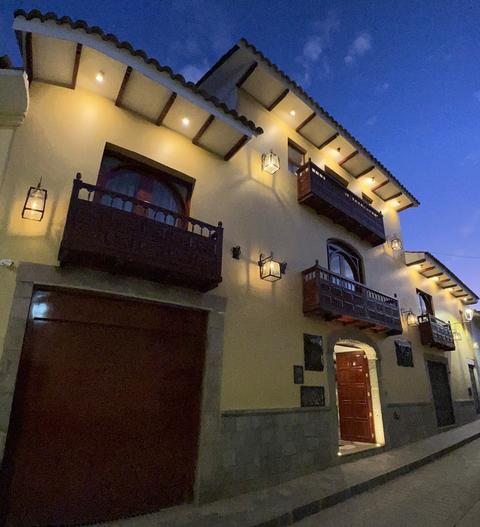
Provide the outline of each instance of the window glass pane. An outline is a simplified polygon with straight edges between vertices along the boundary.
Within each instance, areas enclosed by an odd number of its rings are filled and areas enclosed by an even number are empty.
[[[342,270],[341,274],[346,278],[352,280],[356,280],[356,273],[354,269],[347,259],[346,258],[342,256]]]
[[[333,254],[330,259],[330,270],[335,273],[340,274],[341,274],[341,259],[339,254],[337,253],[338,254]]]
[[[136,197],[141,184],[141,177],[138,173],[127,171],[122,171],[114,174],[106,181],[105,188],[112,191],[132,197]],[[127,211],[132,211],[133,206],[131,202],[125,202],[119,199],[115,199],[111,202],[111,196],[104,195],[101,199],[101,203],[107,205]]]
[[[172,188],[160,181],[153,182],[153,187],[151,197],[149,201],[155,205],[174,212],[181,213],[183,212],[179,201]],[[164,219],[163,214],[157,214],[155,219],[173,225],[176,219],[174,216],[168,216]],[[155,216],[155,212],[149,208],[148,212],[148,216],[152,218]]]
[[[295,173],[298,168],[304,164],[305,157],[303,153],[301,152],[290,143],[288,145],[288,168],[291,173]]]

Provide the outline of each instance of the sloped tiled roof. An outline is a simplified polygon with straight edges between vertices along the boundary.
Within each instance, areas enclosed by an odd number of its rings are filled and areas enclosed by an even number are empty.
[[[254,122],[241,115],[235,110],[230,108],[224,103],[200,88],[194,83],[186,81],[183,76],[175,72],[168,66],[161,65],[157,59],[149,57],[145,51],[141,49],[135,49],[129,41],[122,41],[115,35],[111,33],[107,33],[98,26],[90,26],[85,20],[73,20],[67,16],[59,16],[55,13],[51,12],[43,13],[36,9],[27,12],[22,9],[17,9],[14,13],[14,17],[22,17],[28,20],[37,19],[43,22],[52,21],[59,25],[67,25],[74,30],[81,29],[86,33],[100,36],[105,41],[110,42],[119,49],[126,49],[133,57],[140,57],[146,64],[154,66],[159,72],[166,73],[170,78],[184,87],[202,98],[247,127],[254,133],[259,135],[263,133],[263,129],[256,126]]]
[[[293,90],[311,104],[319,114],[324,116],[328,120],[339,130],[341,134],[353,144],[358,149],[364,152],[372,161],[377,166],[393,181],[397,184],[402,191],[417,205],[419,205],[419,200],[409,192],[391,172],[366,148],[328,112],[321,106],[298,84],[274,63],[253,45],[244,38],[241,38],[239,44],[248,49],[281,77],[290,87]],[[237,44],[224,54],[204,75],[197,83],[198,87],[219,68],[231,56],[241,47]]]

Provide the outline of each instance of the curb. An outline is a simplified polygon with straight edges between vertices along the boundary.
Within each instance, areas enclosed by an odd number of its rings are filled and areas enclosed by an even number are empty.
[[[368,480],[349,487],[320,499],[311,502],[295,508],[287,513],[267,521],[252,525],[251,527],[286,527],[294,524],[299,521],[317,513],[324,509],[338,504],[354,496],[362,493],[394,479],[399,476],[406,474],[442,457],[447,454],[479,438],[480,438],[480,431],[474,434],[442,449],[427,455],[419,459]]]

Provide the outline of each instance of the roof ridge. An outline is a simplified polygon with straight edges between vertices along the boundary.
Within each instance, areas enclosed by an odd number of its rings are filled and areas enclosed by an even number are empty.
[[[198,95],[228,115],[240,122],[254,133],[259,135],[263,133],[263,129],[245,116],[240,114],[235,110],[230,108],[222,101],[198,87],[195,83],[188,81],[180,74],[175,72],[168,66],[164,66],[156,59],[148,56],[144,50],[140,49],[135,49],[129,41],[122,41],[115,35],[111,33],[106,33],[103,29],[98,26],[90,26],[85,20],[74,20],[68,16],[59,16],[55,13],[51,11],[44,14],[39,9],[33,9],[27,12],[23,9],[18,9],[14,11],[14,17],[22,17],[27,20],[38,19],[43,22],[52,20],[59,25],[68,25],[73,29],[80,29],[84,31],[88,34],[94,34],[99,36],[105,41],[110,42],[115,45],[118,49],[126,49],[132,56],[141,58],[148,65],[154,66],[159,72],[168,74],[172,80],[179,83],[185,88]]]

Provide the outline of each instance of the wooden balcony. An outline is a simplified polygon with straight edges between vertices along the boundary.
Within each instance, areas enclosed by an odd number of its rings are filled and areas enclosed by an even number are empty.
[[[66,223],[59,253],[60,265],[71,264],[82,265],[199,290],[206,291],[216,287],[221,280],[223,228],[220,223],[215,226],[103,188],[85,183],[78,176],[74,183]]]
[[[374,246],[380,245],[386,241],[384,228],[383,215],[342,185],[312,162],[308,162],[297,170],[298,202],[311,207],[319,213],[328,217]]]
[[[435,347],[444,351],[455,351],[455,343],[451,327],[449,322],[445,322],[437,318],[430,314],[426,314],[418,316],[418,321],[421,340],[422,344],[432,346],[430,347]]]
[[[303,313],[308,316],[321,316],[326,320],[336,320],[346,324],[356,325],[362,329],[369,329],[379,333],[384,332],[388,335],[402,334],[401,318],[397,299],[393,298],[368,288],[362,284],[345,278],[319,266],[317,261],[315,266],[303,271]]]

